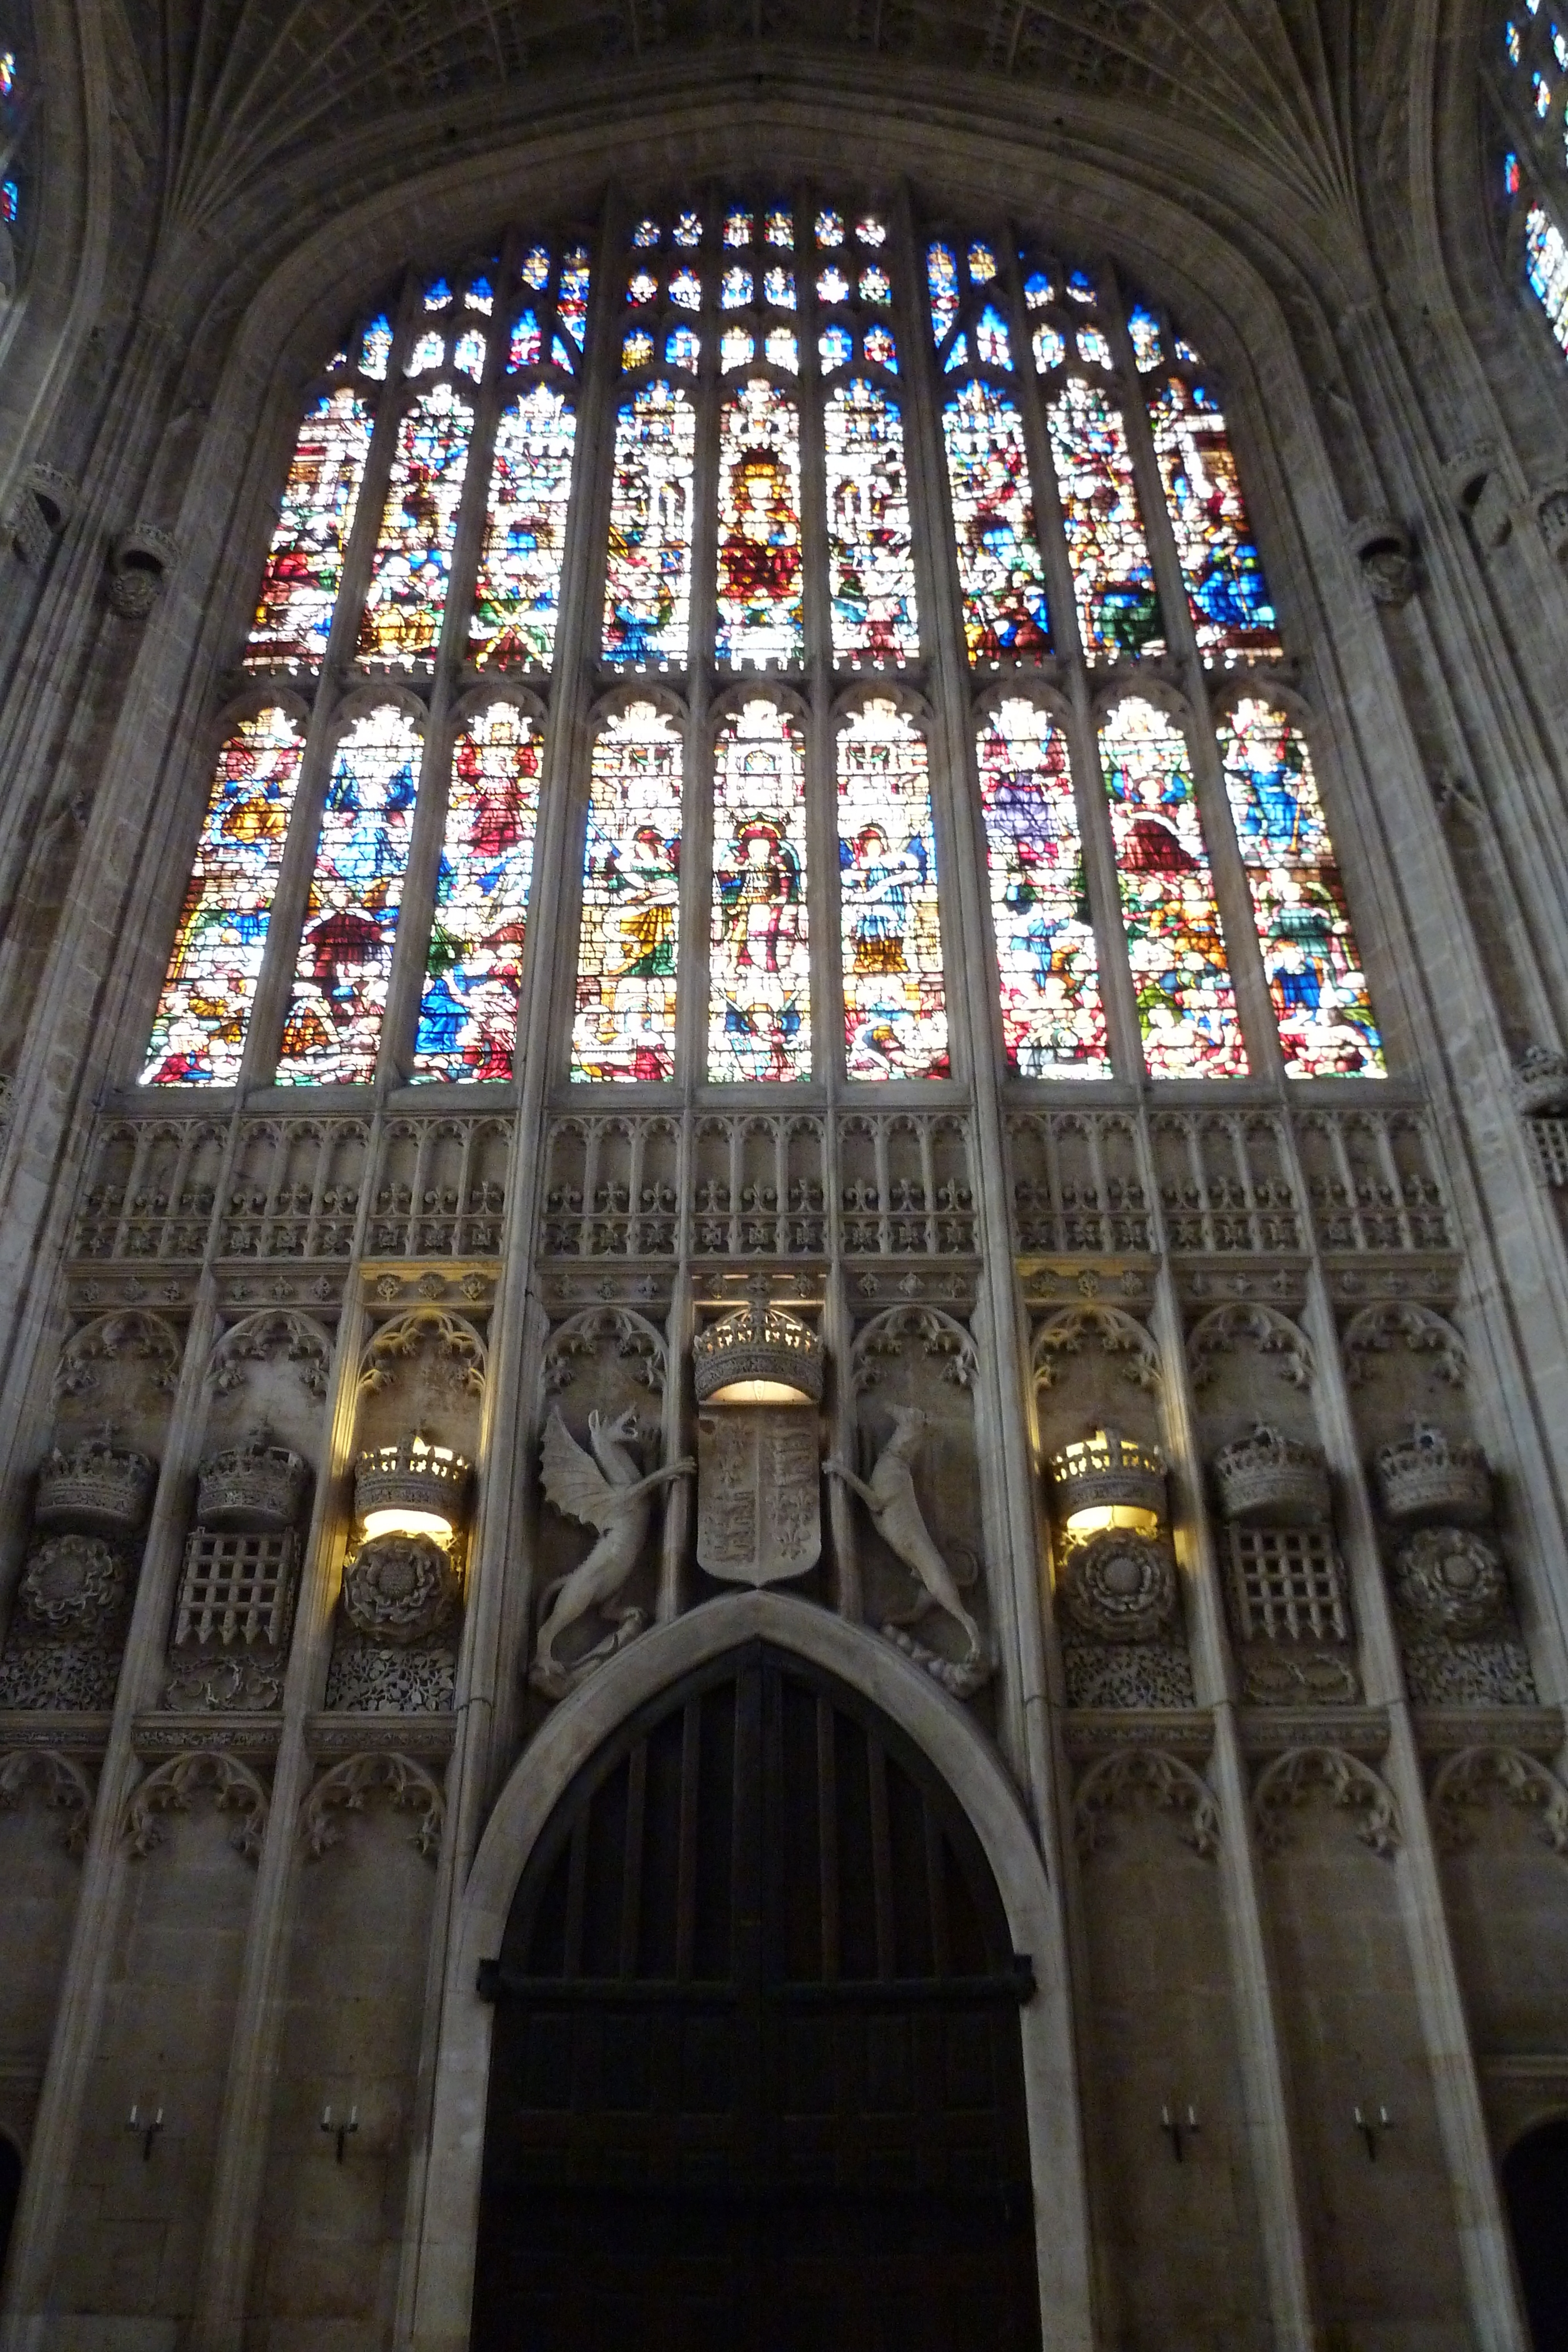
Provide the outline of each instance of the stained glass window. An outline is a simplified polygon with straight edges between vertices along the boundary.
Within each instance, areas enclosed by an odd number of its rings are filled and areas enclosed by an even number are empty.
[[[571,474],[575,425],[574,410],[556,387],[540,383],[507,406],[497,426],[486,522],[468,640],[468,660],[480,668],[530,663],[548,669],[553,657]]]
[[[724,664],[798,665],[802,652],[799,416],[793,401],[764,377],[743,383],[725,403],[720,418],[716,659]]]
[[[837,760],[841,924],[847,1075],[853,1079],[927,1078],[950,1075],[935,841],[925,740],[910,718],[889,700],[874,698],[849,717],[838,735]]]
[[[1050,714],[1017,698],[1004,700],[978,733],[978,767],[1007,1064],[1013,1076],[1033,1078],[1096,1077],[1111,1075],[1097,957],[1066,742]]]
[[[1246,1076],[1248,1069],[1186,740],[1175,720],[1147,700],[1131,698],[1117,704],[1100,728],[1101,762],[1111,811],[1123,918],[1149,1075],[1156,1079]]]
[[[320,823],[308,905],[277,1073],[278,1084],[367,1083],[374,1075],[417,791],[422,740],[413,719],[399,707],[382,706],[350,722],[337,749]]]
[[[1251,890],[1254,914],[1288,1076],[1304,1078],[1346,1074],[1384,1076],[1380,1043],[1306,743],[1286,713],[1248,698],[1221,719],[1218,731],[1230,806]]]
[[[1200,650],[1269,656],[1281,651],[1275,615],[1248,518],[1223,414],[1210,390],[1173,374],[1150,394],[1149,412],[1157,460]]]
[[[323,660],[340,578],[345,543],[352,524],[369,446],[372,418],[367,406],[351,389],[341,387],[321,395],[308,414],[299,433],[284,492],[245,659],[249,668],[315,664]]]
[[[834,659],[840,663],[868,659],[883,664],[903,664],[918,659],[919,634],[901,413],[896,403],[870,380],[855,378],[831,391],[825,404],[826,492],[830,593]]]
[[[758,698],[722,720],[716,743],[714,785],[714,884],[712,906],[707,1075],[711,1081],[809,1079],[811,1063],[804,758],[800,725],[770,703]]]
[[[1048,426],[1062,511],[1082,641],[1088,658],[1161,653],[1165,650],[1161,613],[1136,491],[1124,422],[1116,401],[1102,384],[1070,374],[1048,404]]]
[[[234,1085],[236,1081],[261,968],[302,753],[298,724],[280,709],[269,708],[241,722],[223,743],[141,1083]]]
[[[680,733],[672,719],[644,700],[608,716],[592,747],[570,1076],[575,1080],[664,1080],[673,1075],[676,1007],[682,769]]]
[[[1552,331],[1562,349],[1568,353],[1568,245],[1541,205],[1531,205],[1526,214],[1525,231],[1526,274],[1529,284],[1545,311]]]
[[[643,385],[618,412],[604,612],[604,656],[609,662],[685,664],[687,649],[694,511],[695,410],[688,394],[664,380]]]
[[[963,600],[965,636],[971,660],[1038,657],[1050,649],[1046,596],[1020,415],[1011,400],[988,382],[967,382],[943,407],[943,421]]]
[[[438,644],[445,604],[458,509],[466,467],[472,413],[466,399],[449,383],[440,382],[416,398],[401,421],[384,511],[361,624],[357,649],[361,658],[406,667],[433,656]]]
[[[521,961],[538,814],[539,742],[536,721],[526,712],[498,702],[461,728],[454,750],[447,816],[415,1043],[414,1068],[418,1076],[495,1081],[513,1076]]]

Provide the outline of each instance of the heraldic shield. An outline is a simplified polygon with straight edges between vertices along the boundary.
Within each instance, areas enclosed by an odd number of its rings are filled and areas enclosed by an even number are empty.
[[[698,1413],[698,1502],[696,1553],[699,1564],[713,1577],[755,1587],[800,1576],[816,1565],[821,1548],[817,1414],[810,1406],[754,1405],[714,1408]]]

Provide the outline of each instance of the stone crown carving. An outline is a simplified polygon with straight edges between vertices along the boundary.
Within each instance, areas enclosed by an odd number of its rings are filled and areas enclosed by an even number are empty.
[[[93,1634],[118,1612],[127,1586],[126,1564],[113,1548],[99,1538],[71,1532],[50,1537],[34,1549],[26,1564],[18,1590],[18,1608],[23,1618],[37,1631],[58,1637]]]
[[[198,1474],[197,1518],[204,1526],[279,1532],[297,1520],[308,1472],[303,1457],[260,1434],[243,1444],[218,1453],[202,1465]]]
[[[1172,1617],[1177,1601],[1175,1561],[1168,1543],[1112,1528],[1071,1549],[1063,1564],[1061,1591],[1066,1613],[1080,1631],[1101,1640],[1133,1643],[1155,1640]]]
[[[1397,1598],[1423,1631],[1455,1638],[1469,1637],[1492,1628],[1502,1612],[1507,1597],[1507,1580],[1500,1558],[1491,1546],[1473,1533],[1458,1528],[1434,1527],[1417,1532],[1397,1555],[1395,1581]]]
[[[1220,1449],[1212,1463],[1222,1512],[1228,1521],[1255,1519],[1279,1525],[1314,1524],[1328,1517],[1330,1496],[1327,1473],[1319,1450],[1285,1435],[1273,1426],[1260,1422],[1251,1433]]]
[[[344,1574],[343,1612],[355,1630],[373,1640],[400,1646],[418,1643],[439,1629],[451,1616],[460,1596],[460,1580],[449,1552],[428,1535],[389,1535],[365,1543]]]
[[[1479,1448],[1464,1441],[1451,1440],[1437,1427],[1416,1421],[1409,1437],[1379,1449],[1374,1465],[1385,1514],[1393,1520],[1448,1519],[1463,1523],[1486,1521],[1490,1510],[1490,1474]]]
[[[1065,1521],[1085,1509],[1109,1506],[1129,1507],[1153,1512],[1163,1520],[1166,1510],[1166,1465],[1158,1450],[1126,1437],[1113,1428],[1104,1428],[1050,1456],[1048,1465],[1061,1516]]]
[[[1521,1113],[1528,1118],[1558,1115],[1568,1109],[1568,1055],[1534,1044],[1521,1055],[1511,1074],[1515,1097]]]
[[[455,1521],[466,1493],[472,1465],[449,1448],[432,1446],[421,1434],[416,1434],[360,1454],[356,1472],[355,1507],[361,1520],[373,1511],[400,1507],[433,1513]]]
[[[704,1402],[718,1390],[742,1381],[767,1381],[800,1390],[814,1402],[821,1398],[823,1379],[821,1342],[808,1323],[770,1304],[748,1303],[697,1331],[693,1345],[695,1394]]]
[[[153,1462],[139,1452],[114,1447],[110,1432],[81,1441],[68,1453],[56,1449],[50,1454],[40,1475],[34,1517],[40,1526],[115,1534],[133,1534],[145,1518],[155,1474]]]

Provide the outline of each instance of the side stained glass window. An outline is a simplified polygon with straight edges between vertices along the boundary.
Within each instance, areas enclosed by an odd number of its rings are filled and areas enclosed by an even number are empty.
[[[618,410],[604,611],[604,656],[610,663],[684,665],[687,656],[693,534],[695,412],[688,393],[660,379],[643,386]]]
[[[825,404],[826,496],[829,582],[834,661],[863,660],[902,666],[919,658],[919,631],[902,418],[897,403],[869,379],[855,378],[831,391]]]
[[[1305,740],[1286,714],[1256,698],[1245,698],[1220,721],[1218,734],[1231,812],[1248,875],[1263,961],[1279,1027],[1287,1076],[1295,1079],[1343,1075],[1384,1076],[1382,1048]]]
[[[943,421],[963,603],[965,636],[971,662],[1038,657],[1051,650],[1046,596],[1020,415],[1013,402],[987,382],[973,379],[943,406]]]
[[[538,727],[529,713],[499,702],[463,726],[455,743],[445,830],[415,1044],[414,1070],[420,1077],[478,1080],[509,1079],[514,1070],[521,960],[538,819],[540,746]]]
[[[1204,383],[1172,374],[1149,393],[1148,405],[1155,446],[1200,652],[1270,657],[1281,651],[1275,614],[1249,525],[1223,413]]]
[[[498,421],[484,541],[468,641],[468,660],[479,669],[525,666],[549,669],[554,656],[575,435],[575,412],[561,392],[548,384],[537,384],[506,407]]]
[[[608,716],[592,747],[570,1076],[575,1080],[665,1080],[674,1075],[681,835],[682,748],[674,719],[645,700]]]
[[[1066,743],[1049,713],[1016,698],[1003,701],[979,731],[977,752],[990,897],[999,974],[1002,1023],[1009,1071],[1023,1078],[1102,1077],[1111,1074],[1094,936]]]
[[[417,789],[422,741],[414,720],[398,706],[382,706],[352,721],[338,747],[322,814],[308,907],[277,1073],[277,1084],[367,1083],[374,1075]]]
[[[273,707],[240,722],[219,750],[214,780],[140,1083],[232,1085],[236,1082],[261,968],[302,753],[301,730],[284,710]]]
[[[875,698],[850,716],[838,735],[837,763],[841,924],[847,1075],[854,1079],[925,1078],[950,1076],[936,852],[925,740],[911,719],[890,700]]]
[[[319,664],[324,657],[340,579],[345,544],[353,520],[370,444],[371,419],[369,408],[351,389],[341,387],[321,395],[302,423],[285,488],[245,658],[247,668],[271,668]]]
[[[1186,744],[1181,730],[1164,711],[1143,698],[1130,698],[1115,705],[1100,728],[1101,762],[1110,806],[1123,918],[1148,1071],[1155,1079],[1246,1076],[1249,1066],[1237,1012]]]
[[[466,399],[443,381],[417,397],[402,419],[386,501],[359,633],[360,658],[405,667],[433,657],[439,640],[445,604],[458,509],[466,467],[472,414]]]
[[[803,647],[800,488],[800,425],[796,402],[760,375],[743,383],[726,400],[720,417],[716,660],[725,665],[799,666]]]
[[[1082,642],[1089,659],[1161,655],[1165,650],[1163,622],[1136,490],[1124,419],[1119,405],[1103,384],[1069,373],[1048,405],[1048,426],[1061,499]]]
[[[758,698],[722,720],[715,747],[714,852],[707,1072],[710,1082],[807,1080],[812,1072],[803,745],[798,722],[770,703]]]
[[[1560,347],[1568,354],[1568,244],[1539,204],[1531,205],[1525,217],[1525,255],[1527,280],[1544,310],[1552,333]]]

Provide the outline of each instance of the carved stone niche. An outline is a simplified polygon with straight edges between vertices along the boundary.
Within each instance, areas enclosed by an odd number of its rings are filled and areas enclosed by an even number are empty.
[[[643,1632],[655,1612],[663,1568],[673,1582],[682,1567],[689,1521],[685,1482],[692,1467],[666,1438],[667,1349],[654,1325],[628,1306],[602,1306],[570,1317],[556,1327],[545,1349],[542,1369],[540,1468],[541,1503],[537,1522],[530,1630],[520,1662],[531,1688],[547,1701],[561,1698]]]

